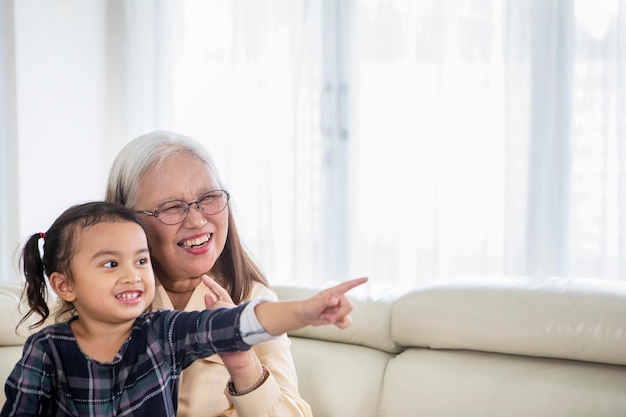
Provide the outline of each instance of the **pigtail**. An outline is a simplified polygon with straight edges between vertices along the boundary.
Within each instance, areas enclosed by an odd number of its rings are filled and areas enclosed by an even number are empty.
[[[48,317],[50,313],[47,303],[48,294],[48,290],[45,278],[45,269],[43,261],[39,251],[39,238],[45,238],[45,233],[38,233],[31,236],[27,241],[23,249],[20,260],[23,273],[26,279],[26,283],[22,297],[26,296],[30,309],[18,324],[18,327],[34,314],[41,316],[41,319],[29,326],[30,329],[42,325]]]

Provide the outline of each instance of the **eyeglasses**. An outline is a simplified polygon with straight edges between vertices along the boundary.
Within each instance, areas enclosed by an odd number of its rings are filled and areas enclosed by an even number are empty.
[[[224,190],[213,190],[201,195],[196,201],[191,202],[187,202],[183,200],[176,200],[168,201],[159,205],[154,211],[141,210],[136,212],[142,214],[155,217],[164,224],[169,225],[175,225],[184,222],[188,216],[191,205],[195,204],[197,208],[205,214],[212,215],[222,212],[227,206],[230,196],[228,192]]]

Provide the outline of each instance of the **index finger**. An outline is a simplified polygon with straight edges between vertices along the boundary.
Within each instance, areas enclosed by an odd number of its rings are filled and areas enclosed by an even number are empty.
[[[223,290],[221,286],[216,282],[205,274],[203,274],[201,278],[203,282],[211,291],[215,293],[220,292],[220,290]]]
[[[335,293],[345,294],[345,293],[358,286],[363,284],[369,280],[366,276],[361,278],[353,279],[342,283],[334,287],[329,288],[328,291]]]

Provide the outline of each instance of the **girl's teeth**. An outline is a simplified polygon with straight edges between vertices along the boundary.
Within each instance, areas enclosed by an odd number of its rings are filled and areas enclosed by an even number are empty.
[[[131,293],[126,293],[120,294],[116,297],[119,299],[124,300],[128,300],[135,299],[139,297],[139,293],[137,292],[133,292]]]

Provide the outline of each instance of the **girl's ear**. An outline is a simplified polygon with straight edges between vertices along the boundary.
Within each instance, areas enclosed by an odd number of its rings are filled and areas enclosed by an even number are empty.
[[[71,283],[67,277],[63,274],[59,272],[54,272],[50,275],[49,280],[51,287],[58,297],[68,302],[73,302],[76,298],[73,292]]]

